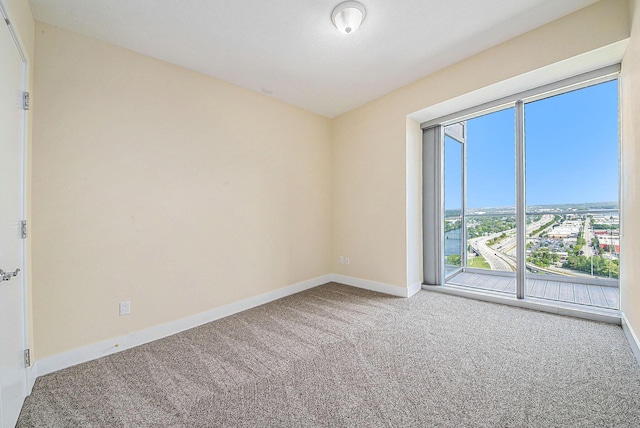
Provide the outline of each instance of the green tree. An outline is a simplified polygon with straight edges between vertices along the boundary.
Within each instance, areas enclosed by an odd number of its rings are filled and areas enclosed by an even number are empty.
[[[446,222],[445,225],[445,232],[448,232],[452,230],[460,229],[461,227],[461,221],[459,220],[452,222]]]
[[[545,268],[550,266],[553,263],[557,263],[559,260],[559,256],[557,253],[549,251],[546,247],[535,249],[527,259],[527,261],[536,265],[537,266]]]
[[[563,267],[584,272],[590,273],[592,264],[593,262],[593,271],[594,275],[604,277],[619,278],[619,260],[610,260],[601,256],[594,256],[590,258],[583,255],[569,255],[567,260],[563,265]]]
[[[480,236],[502,232],[515,228],[516,223],[514,216],[488,216],[486,217],[479,217],[475,219],[476,224],[468,228],[467,233],[470,238],[474,238]]]
[[[446,264],[452,266],[462,266],[461,261],[461,255],[450,255],[445,258],[446,260]]]

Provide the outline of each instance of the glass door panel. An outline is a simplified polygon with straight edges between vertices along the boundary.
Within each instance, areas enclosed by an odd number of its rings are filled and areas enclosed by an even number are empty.
[[[466,169],[464,192],[465,197],[463,223],[459,229],[464,234],[463,239],[465,274],[456,278],[455,284],[465,286],[498,292],[515,293],[516,242],[515,195],[515,136],[514,108],[509,108],[458,123],[464,130],[464,141],[463,164]]]
[[[527,276],[525,294],[532,297],[618,309],[619,242],[618,103],[618,81],[611,81],[525,104],[527,247]]]
[[[449,231],[445,252],[450,255],[446,267],[453,271],[452,261],[457,261],[460,253],[466,274],[456,277],[453,284],[499,292],[515,293],[516,246],[515,189],[515,109],[509,108],[450,125],[445,129],[457,130],[465,144],[456,146],[455,140],[445,135],[445,193],[447,188],[447,161],[447,152],[454,153],[449,156],[457,160],[461,156],[463,160],[461,164],[466,169],[465,176],[457,172],[460,164],[450,165],[449,169],[455,171],[455,177],[463,177],[461,182],[455,182],[450,178],[449,188],[463,188],[462,193],[457,193],[449,200],[445,199],[445,230]],[[460,234],[464,235],[457,241],[450,242]],[[462,215],[456,210],[459,206],[463,207]],[[462,196],[466,200],[458,202]]]
[[[498,273],[509,273],[509,277],[515,278],[516,256],[515,179],[515,134],[514,109],[510,108],[467,120],[467,209],[466,214],[467,224],[468,266]],[[515,282],[511,280],[507,290],[515,293]]]
[[[462,269],[464,257],[462,217],[463,201],[463,144],[451,137],[445,132],[444,149],[444,251],[445,278]]]

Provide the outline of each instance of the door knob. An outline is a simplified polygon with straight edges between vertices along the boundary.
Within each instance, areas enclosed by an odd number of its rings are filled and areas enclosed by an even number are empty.
[[[13,272],[6,272],[2,269],[0,269],[0,276],[2,279],[2,281],[8,281],[14,277],[16,277],[20,271],[20,269],[19,268],[15,268],[17,269]]]

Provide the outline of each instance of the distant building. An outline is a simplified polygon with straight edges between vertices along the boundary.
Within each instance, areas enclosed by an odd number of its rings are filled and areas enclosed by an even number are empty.
[[[620,252],[620,239],[618,235],[614,235],[610,236],[608,235],[599,235],[598,238],[600,248],[604,249],[605,247],[609,250],[614,250],[610,252],[617,254],[621,253]]]
[[[574,238],[578,236],[582,228],[582,222],[575,220],[569,220],[571,221],[566,221],[562,224],[555,227],[547,233],[548,238],[559,239]]]

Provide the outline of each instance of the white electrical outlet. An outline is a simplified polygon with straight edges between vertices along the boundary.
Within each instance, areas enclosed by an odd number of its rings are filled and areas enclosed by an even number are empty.
[[[345,258],[345,264],[348,265],[350,264],[350,260],[347,256],[347,258]]]
[[[124,302],[120,302],[119,307],[119,314],[120,316],[129,315],[130,313],[130,301],[126,301]]]
[[[339,256],[339,262],[340,264],[344,264],[344,258],[343,256]]]

